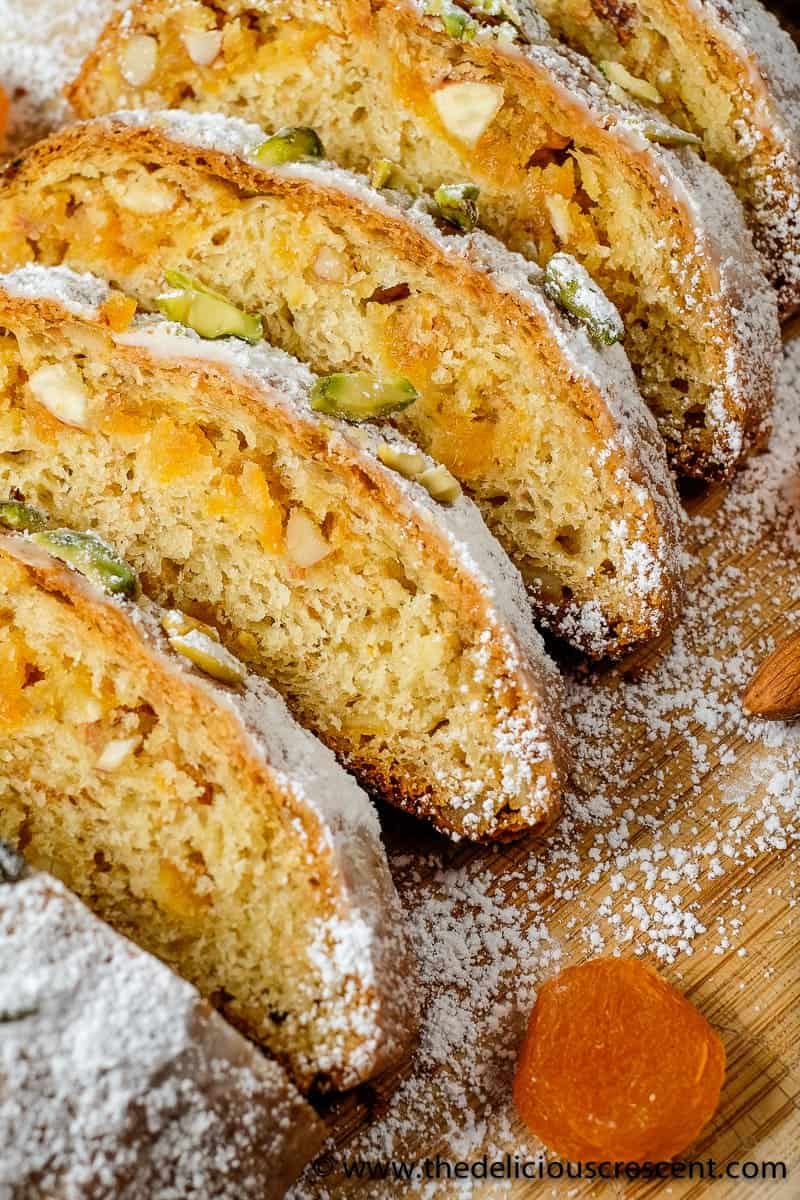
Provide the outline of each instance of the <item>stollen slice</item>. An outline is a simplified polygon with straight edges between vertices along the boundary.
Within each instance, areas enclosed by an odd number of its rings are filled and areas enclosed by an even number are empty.
[[[325,1139],[324,1127],[279,1066],[228,1025],[188,983],[101,921],[54,877],[26,869],[22,859],[0,843],[0,1090],[0,1191],[13,1196],[89,1196],[119,1200],[180,1195],[197,1200],[280,1200]]]
[[[0,227],[8,230],[3,261],[14,263],[30,257],[96,271],[138,298],[212,335],[219,327],[255,338],[259,332],[330,376],[318,401],[324,411],[342,410],[354,385],[338,375],[402,376],[413,388],[392,407],[362,402],[362,410],[392,419],[464,483],[493,531],[522,572],[536,612],[551,629],[593,655],[617,654],[668,629],[678,610],[681,586],[680,512],[661,441],[616,337],[621,331],[618,315],[572,257],[557,255],[545,272],[482,232],[463,233],[436,220],[421,201],[410,207],[399,194],[372,190],[364,180],[318,161],[263,167],[258,159],[266,138],[261,128],[231,119],[178,112],[164,115],[129,114],[76,127],[41,144],[0,190]],[[242,311],[234,314],[205,293],[210,289]]]
[[[287,1065],[299,1087],[351,1087],[400,1058],[414,1027],[415,998],[403,918],[383,851],[376,814],[367,798],[323,746],[293,722],[282,700],[218,643],[212,631],[178,611],[162,609],[138,593],[137,576],[115,549],[95,536],[54,522],[53,515],[9,499],[0,506],[0,521],[17,529],[0,537],[0,836],[37,868],[53,873],[113,927],[183,975],[250,1037],[262,1043]]]
[[[625,347],[680,472],[703,477],[726,477],[762,437],[772,398],[778,344],[777,305],[732,189],[693,150],[700,139],[623,95],[585,59],[560,45],[528,2],[456,3],[451,0],[392,0],[292,3],[287,0],[228,0],[212,5],[196,0],[145,0],[111,23],[70,94],[80,116],[130,107],[178,107],[245,116],[272,131],[284,127],[313,127],[329,155],[346,166],[381,176],[393,163],[398,178],[427,191],[468,187],[482,225],[545,267],[557,251],[574,254],[618,308],[625,323]],[[197,33],[205,34],[206,51],[198,53]]]
[[[559,678],[533,625],[521,580],[453,479],[398,434],[317,414],[309,403],[315,379],[305,367],[263,343],[254,347],[232,338],[212,342],[159,316],[131,318],[133,304],[97,280],[32,266],[2,280],[0,294],[4,387],[0,405],[0,496],[16,488],[28,503],[46,508],[64,525],[101,534],[134,566],[152,597],[215,626],[227,648],[273,682],[298,718],[321,736],[372,789],[455,837],[495,838],[546,826],[557,812],[562,783]]]
[[[758,0],[626,0],[620,5],[588,0],[536,0],[557,35],[592,58],[611,81],[678,125],[702,137],[704,156],[727,177],[742,201],[756,244],[766,259],[769,276],[778,293],[782,315],[789,316],[800,304],[800,51],[790,35]]]

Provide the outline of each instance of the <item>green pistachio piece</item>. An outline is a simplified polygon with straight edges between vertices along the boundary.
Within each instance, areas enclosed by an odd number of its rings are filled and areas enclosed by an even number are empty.
[[[245,668],[227,649],[220,644],[218,638],[205,631],[208,627],[200,627],[201,623],[183,633],[174,634],[169,637],[170,646],[179,654],[187,659],[205,674],[217,680],[233,686],[239,686],[244,683],[246,676]]]
[[[156,303],[162,314],[171,320],[191,328],[203,338],[212,339],[228,336],[235,336],[252,343],[260,341],[264,335],[260,317],[246,313],[234,305],[222,295],[198,283],[189,276],[179,271],[165,271],[165,277],[170,286],[177,290],[156,297]]]
[[[624,325],[616,308],[594,281],[584,267],[571,255],[560,252],[551,257],[545,269],[543,284],[545,293],[557,304],[584,324],[591,337],[599,343],[610,345],[620,341],[624,334]]]
[[[46,516],[38,510],[21,502],[9,499],[0,503],[0,524],[6,528],[16,531],[32,532],[46,528],[48,523]]]
[[[478,28],[477,22],[467,13],[451,0],[426,0],[424,11],[426,15],[438,17],[448,35],[459,40],[472,40],[476,35]]]
[[[419,398],[419,393],[406,378],[399,376],[381,378],[364,372],[334,374],[317,379],[311,391],[311,407],[317,412],[338,416],[351,421],[379,419],[406,408]]]
[[[396,471],[405,478],[418,483],[426,489],[434,500],[444,504],[453,504],[461,494],[460,484],[444,465],[440,464],[433,466],[428,465],[428,460],[420,453],[403,451],[387,443],[382,443],[377,449],[377,456],[384,465]]]
[[[667,147],[680,147],[685,146],[700,147],[703,143],[700,137],[690,132],[668,124],[662,124],[655,122],[644,122],[640,127],[643,136],[649,141]]]
[[[474,230],[478,222],[478,212],[477,201],[479,194],[479,189],[475,184],[463,183],[461,184],[444,184],[439,186],[434,193],[434,199],[442,218],[462,231],[467,232]]]
[[[15,851],[8,843],[0,840],[0,884],[18,882],[26,872],[26,863],[22,856]]]
[[[460,484],[443,464],[430,467],[417,476],[417,482],[427,490],[433,499],[440,503],[449,505],[455,502],[461,494]]]
[[[217,630],[211,626],[178,610],[172,609],[164,613],[161,620],[162,627],[169,637],[183,636],[194,630],[200,631],[213,640],[219,643],[221,639]]]
[[[63,529],[54,529],[34,533],[31,540],[60,560],[72,566],[96,585],[112,595],[136,596],[138,589],[138,580],[136,574],[122,558],[95,534]]]
[[[394,164],[389,159],[381,158],[372,163],[369,176],[371,187],[378,189],[385,188],[389,183],[392,177],[394,170]]]
[[[265,140],[257,149],[254,156],[260,163],[270,166],[276,166],[295,161],[310,159],[321,159],[325,157],[324,146],[314,129],[307,127],[286,127],[277,131]]]
[[[411,480],[417,480],[427,466],[427,459],[420,453],[403,451],[398,448],[387,443],[383,443],[378,447],[377,454],[379,461],[389,468],[396,471],[405,478]]]

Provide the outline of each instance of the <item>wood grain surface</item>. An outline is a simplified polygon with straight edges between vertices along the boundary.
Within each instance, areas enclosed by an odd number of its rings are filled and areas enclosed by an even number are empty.
[[[696,1004],[723,1037],[729,1065],[718,1114],[683,1158],[715,1161],[717,1177],[734,1162],[785,1162],[787,1180],[703,1179],[639,1182],[518,1181],[511,1184],[472,1184],[465,1194],[475,1197],[621,1197],[638,1200],[651,1197],[800,1200],[800,896],[797,843],[783,849],[745,850],[734,866],[718,878],[707,875],[673,889],[711,931],[718,921],[742,920],[738,935],[722,953],[709,937],[668,964],[652,962]],[[729,700],[731,716],[710,734],[706,721],[682,712],[656,743],[647,740],[622,701],[607,744],[607,771],[624,759],[625,792],[606,827],[632,805],[637,809],[636,846],[648,845],[648,817],[663,826],[665,796],[698,846],[719,835],[720,828],[758,813],[765,785],[778,769],[797,770],[800,751],[748,733],[740,718],[740,682],[727,671],[730,656],[743,652],[757,662],[772,640],[800,623],[800,514],[760,514],[757,535],[741,548],[727,510],[740,514],[748,501],[735,499],[739,480],[730,491],[717,486],[685,501],[690,518],[690,610],[681,627],[690,666],[702,664],[698,680],[714,679],[715,699]],[[506,891],[510,907],[536,848],[524,841],[498,851],[444,845],[421,828],[384,813],[388,840],[403,898],[434,891],[449,868],[493,876],[496,896]],[[583,867],[571,898],[543,892],[539,911],[563,951],[562,965],[588,959],[585,928],[604,903],[619,907],[606,871],[598,882],[591,882],[597,825],[590,823],[577,836]],[[338,1155],[365,1154],[363,1135],[383,1114],[402,1078],[425,1069],[417,1064],[333,1105],[327,1117]],[[392,1138],[392,1155],[410,1160],[462,1157],[441,1128],[453,1128],[452,1102],[404,1114],[402,1097],[391,1122],[407,1121],[414,1131]],[[475,1111],[495,1105],[508,1110],[515,1049],[528,1011],[521,1001],[506,1029],[488,1031],[483,1050],[491,1065],[486,1094],[474,1100]],[[579,666],[564,664],[577,682],[569,704],[579,714],[588,687],[606,690],[611,697],[658,673],[664,642],[583,680]],[[310,1175],[297,1191],[302,1198],[393,1197],[415,1191],[406,1184],[345,1180],[338,1169],[317,1184]],[[711,579],[730,574],[731,585],[718,591],[715,612],[704,621],[702,596]],[[514,1116],[504,1148],[531,1147],[531,1138]],[[590,797],[598,781],[583,763],[575,789]],[[457,1183],[429,1184],[425,1196],[459,1196]],[[797,0],[786,0],[781,14],[787,26],[800,20]],[[800,463],[784,484],[800,506]],[[466,1157],[477,1160],[483,1151],[496,1152],[497,1138],[489,1137]],[[698,783],[696,742],[706,746],[708,758]],[[785,342],[800,341],[800,318],[785,328]],[[631,952],[630,942],[618,946],[606,936],[602,953]],[[470,1072],[456,1056],[448,1068],[456,1079]],[[408,882],[407,855],[421,862]],[[516,986],[512,969],[507,987]]]

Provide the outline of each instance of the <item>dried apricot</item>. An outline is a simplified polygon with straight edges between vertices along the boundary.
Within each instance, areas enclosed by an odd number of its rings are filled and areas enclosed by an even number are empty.
[[[657,1162],[672,1159],[693,1141],[716,1110],[725,1072],[725,1052],[719,1037],[695,1007],[653,971],[636,960],[608,958],[567,968],[541,987],[520,1054],[514,1088],[514,1101],[523,1120],[548,1148],[571,1161]]]

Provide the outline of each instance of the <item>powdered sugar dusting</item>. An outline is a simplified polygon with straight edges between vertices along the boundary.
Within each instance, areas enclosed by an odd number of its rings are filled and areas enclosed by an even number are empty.
[[[0,1073],[4,1084],[0,1114],[0,1195],[113,1195],[123,1200],[154,1194],[165,1200],[213,1195],[221,1200],[245,1197],[277,1200],[321,1141],[322,1128],[276,1064],[269,1061],[207,1008],[193,988],[98,920],[58,882],[40,874],[28,874],[18,882],[0,884]]]
[[[129,7],[130,0],[0,0],[0,84],[8,93],[12,103],[8,140],[13,152],[67,122],[70,116],[69,107],[61,94],[62,89],[79,71],[82,61],[91,49],[108,19],[115,13]]]
[[[692,970],[692,956],[703,954],[703,975],[734,957],[750,981],[771,978],[770,961],[794,962],[800,943],[797,864],[800,859],[800,733],[797,727],[746,718],[738,696],[756,664],[787,628],[786,611],[800,605],[796,555],[800,547],[800,340],[784,352],[772,450],[750,462],[727,495],[717,491],[690,522],[692,591],[685,615],[663,657],[642,655],[612,671],[571,669],[568,688],[576,771],[564,821],[546,847],[520,843],[505,849],[460,856],[439,846],[420,856],[418,838],[401,828],[390,833],[390,856],[398,888],[410,915],[426,1000],[421,1049],[385,1113],[352,1137],[353,1113],[345,1109],[331,1153],[338,1158],[420,1160],[438,1154],[449,1160],[508,1154],[534,1159],[542,1148],[525,1134],[510,1109],[510,1091],[517,1045],[539,981],[568,963],[601,954],[644,954],[680,987]],[[701,1008],[743,1057],[753,1053],[747,1031],[727,1029],[734,997],[716,992],[713,976],[702,989]],[[333,1175],[329,1194],[310,1171],[293,1195],[303,1200],[337,1194],[341,1176]],[[482,1180],[448,1184],[453,1196],[484,1196]],[[411,1193],[435,1200],[445,1185],[417,1178]],[[386,1183],[369,1194],[388,1200],[398,1185]]]
[[[370,801],[325,746],[294,721],[281,697],[262,679],[246,672],[241,691],[225,687],[189,667],[188,661],[172,649],[161,624],[163,610],[143,596],[134,602],[107,595],[86,579],[62,565],[71,587],[92,606],[110,606],[132,624],[141,636],[143,653],[154,655],[167,680],[179,678],[223,711],[228,710],[241,725],[242,752],[259,762],[276,791],[277,800],[304,817],[295,823],[297,836],[324,857],[331,880],[335,915],[311,932],[315,952],[309,956],[310,969],[305,984],[308,1004],[287,1014],[288,1027],[313,1023],[312,1049],[297,1056],[294,1067],[312,1079],[315,1074],[334,1072],[352,1085],[369,1073],[373,1063],[391,1058],[402,1047],[415,1006],[411,983],[405,968],[406,947],[403,918],[388,871],[377,818]],[[24,562],[52,571],[55,565],[48,554],[22,534],[0,535],[0,549]]]
[[[462,259],[487,275],[499,293],[513,296],[522,316],[529,316],[537,342],[551,340],[560,365],[574,380],[586,380],[606,407],[612,424],[601,454],[619,456],[618,480],[633,503],[626,504],[625,518],[614,525],[620,548],[617,566],[621,586],[652,604],[639,604],[635,620],[660,629],[664,611],[672,606],[682,573],[679,549],[681,520],[676,496],[654,420],[639,395],[630,365],[621,346],[596,346],[582,325],[568,319],[545,294],[544,271],[481,230],[465,235],[442,232],[432,217],[430,202],[376,191],[364,177],[325,161],[290,163],[266,172],[307,179],[315,186],[333,189],[392,220],[412,223],[433,249],[448,258]],[[254,167],[253,156],[265,135],[259,126],[217,114],[164,111],[155,113],[121,112],[96,121],[100,124],[119,121],[136,128],[157,127],[181,143],[245,159]],[[616,636],[597,603],[576,598],[560,606],[541,606],[563,636],[573,636],[579,644],[601,655],[616,646]],[[598,289],[595,304],[608,304]]]

